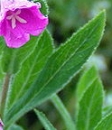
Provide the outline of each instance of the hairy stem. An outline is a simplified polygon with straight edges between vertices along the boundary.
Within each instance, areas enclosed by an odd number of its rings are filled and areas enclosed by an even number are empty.
[[[4,112],[5,104],[8,90],[10,81],[11,75],[7,73],[5,76],[4,83],[2,87],[2,90],[0,102],[0,115],[3,116]]]

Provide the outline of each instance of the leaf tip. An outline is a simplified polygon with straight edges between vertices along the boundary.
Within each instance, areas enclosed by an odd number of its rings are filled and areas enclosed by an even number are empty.
[[[106,10],[104,9],[97,15],[103,18],[104,19],[104,23],[106,19]]]

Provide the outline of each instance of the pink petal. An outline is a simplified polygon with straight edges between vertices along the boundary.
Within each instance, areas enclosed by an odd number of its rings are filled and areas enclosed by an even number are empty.
[[[18,48],[22,46],[27,42],[31,39],[30,38],[29,34],[25,33],[22,32],[21,27],[18,31],[17,30],[15,34],[15,31],[16,29],[8,31],[6,35],[5,34],[4,38],[8,47],[13,48]],[[20,33],[21,31],[21,35]]]
[[[25,24],[20,23],[20,26],[28,33],[33,34],[34,31],[39,32],[41,32],[39,34],[44,30],[48,23],[48,18],[43,15],[36,7],[37,6],[33,6],[33,7],[25,9],[23,9],[20,15],[20,17],[26,20],[28,22]]]
[[[15,27],[17,28],[12,29],[10,24],[9,21],[5,20],[2,24],[1,31],[2,32],[2,36],[4,36],[4,38],[8,47],[15,48],[17,48],[24,45],[28,40],[29,42],[30,37],[29,34],[25,33],[25,31],[19,26]]]
[[[18,48],[24,45],[30,38],[29,34],[35,35],[39,35],[46,27],[48,23],[48,18],[43,15],[40,11],[39,8],[42,6],[38,3],[36,3],[30,2],[26,0],[2,0],[1,2],[1,6],[0,23],[0,35],[4,37],[5,40],[8,47],[14,48]],[[10,16],[10,11],[17,12],[17,10],[21,10],[21,12],[18,16],[16,20],[16,22],[14,18],[12,22],[10,19],[7,19],[7,16]]]
[[[1,10],[3,13],[5,9],[7,11],[8,10],[12,10],[13,11],[18,8],[19,9],[27,7],[31,7],[36,5],[38,8],[41,8],[41,6],[39,2],[37,3],[30,2],[27,0],[1,0]]]
[[[0,130],[3,130],[3,123],[1,119],[0,120]]]
[[[27,42],[28,42],[30,38],[29,35],[30,34],[25,34],[21,37],[18,38],[12,34],[10,37],[6,36],[4,36],[4,38],[8,47],[13,48],[18,48],[22,46]]]
[[[30,34],[36,36],[40,35],[43,31],[44,30],[46,29],[44,28],[40,29],[39,29],[35,31],[31,31]]]

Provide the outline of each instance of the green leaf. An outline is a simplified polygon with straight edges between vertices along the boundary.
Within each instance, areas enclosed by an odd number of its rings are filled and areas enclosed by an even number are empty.
[[[2,89],[1,91],[1,89],[3,84],[4,74],[1,67],[1,58],[3,47],[5,43],[4,42],[3,37],[0,37],[0,96],[1,94]]]
[[[64,105],[60,99],[57,95],[53,95],[51,99],[52,102],[60,114],[65,124],[67,130],[75,130],[75,124],[71,118],[70,114],[69,113],[66,109]]]
[[[23,128],[19,126],[14,124],[15,125],[13,125],[7,130],[25,130]]]
[[[85,92],[82,97],[79,103],[79,107],[77,119],[77,130],[93,130],[93,129],[98,122],[99,121],[101,120],[102,114],[103,97],[103,88],[101,83],[99,79],[95,79],[93,83],[91,84],[90,85]],[[90,80],[92,79],[87,79]]]
[[[45,128],[45,130],[56,130],[56,128],[54,128],[54,127],[46,117],[43,113],[38,111],[39,110],[35,110],[35,112],[37,115],[39,119]]]
[[[112,105],[108,105],[110,106],[107,106],[103,108],[103,112],[102,116],[105,117],[105,116],[110,114],[111,112],[112,114]]]
[[[32,37],[30,41],[28,43],[21,47],[16,49],[14,48],[9,48],[5,45],[3,45],[1,60],[1,67],[3,71],[3,72],[11,74],[13,74],[17,72],[21,66],[21,65],[25,59],[29,56],[34,49],[36,45],[38,42],[38,37]]]
[[[10,108],[15,101],[16,103],[18,99],[24,95],[24,94],[28,89],[32,83],[39,74],[39,73],[43,67],[46,62],[48,58],[51,54],[53,50],[52,41],[52,39],[48,31],[44,31],[44,33],[42,34],[38,40],[38,45],[37,43],[33,52],[23,63],[21,68],[17,74],[15,76],[11,86],[10,86],[9,90],[9,94],[7,99],[8,99],[7,101],[6,108]]]
[[[3,37],[0,37],[0,58],[2,53],[3,47],[5,44]]]
[[[84,93],[88,88],[98,77],[99,76],[97,70],[95,66],[92,66],[92,67],[85,71],[78,82],[77,87],[76,93],[76,97],[78,101],[80,100]]]
[[[7,127],[11,122],[15,121],[26,112],[30,110],[44,101],[48,99],[55,93],[59,91],[66,86],[69,81],[73,78],[90,56],[95,50],[99,43],[103,34],[105,22],[105,12],[103,11],[86,25],[71,37],[66,43],[61,46],[51,55],[43,69],[39,75],[35,80],[35,81],[20,99],[19,101],[13,104],[13,105],[8,111],[5,116],[4,120]]]
[[[41,4],[41,10],[40,8],[41,12],[45,15],[48,15],[49,11],[48,10],[48,6],[46,0],[32,0],[35,2],[40,2]]]
[[[95,128],[94,130],[112,130],[112,113],[110,113],[110,114],[106,116],[106,117],[101,120]]]

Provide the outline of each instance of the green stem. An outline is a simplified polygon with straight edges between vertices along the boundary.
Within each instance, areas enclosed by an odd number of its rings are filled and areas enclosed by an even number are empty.
[[[11,75],[7,73],[5,76],[4,83],[2,89],[1,97],[0,102],[0,115],[3,117],[5,105],[7,96],[7,94],[9,86]]]
[[[75,124],[71,118],[70,114],[69,114],[64,105],[60,99],[57,95],[54,95],[51,100],[54,105],[60,114],[66,126],[67,130],[76,130],[75,125]]]

